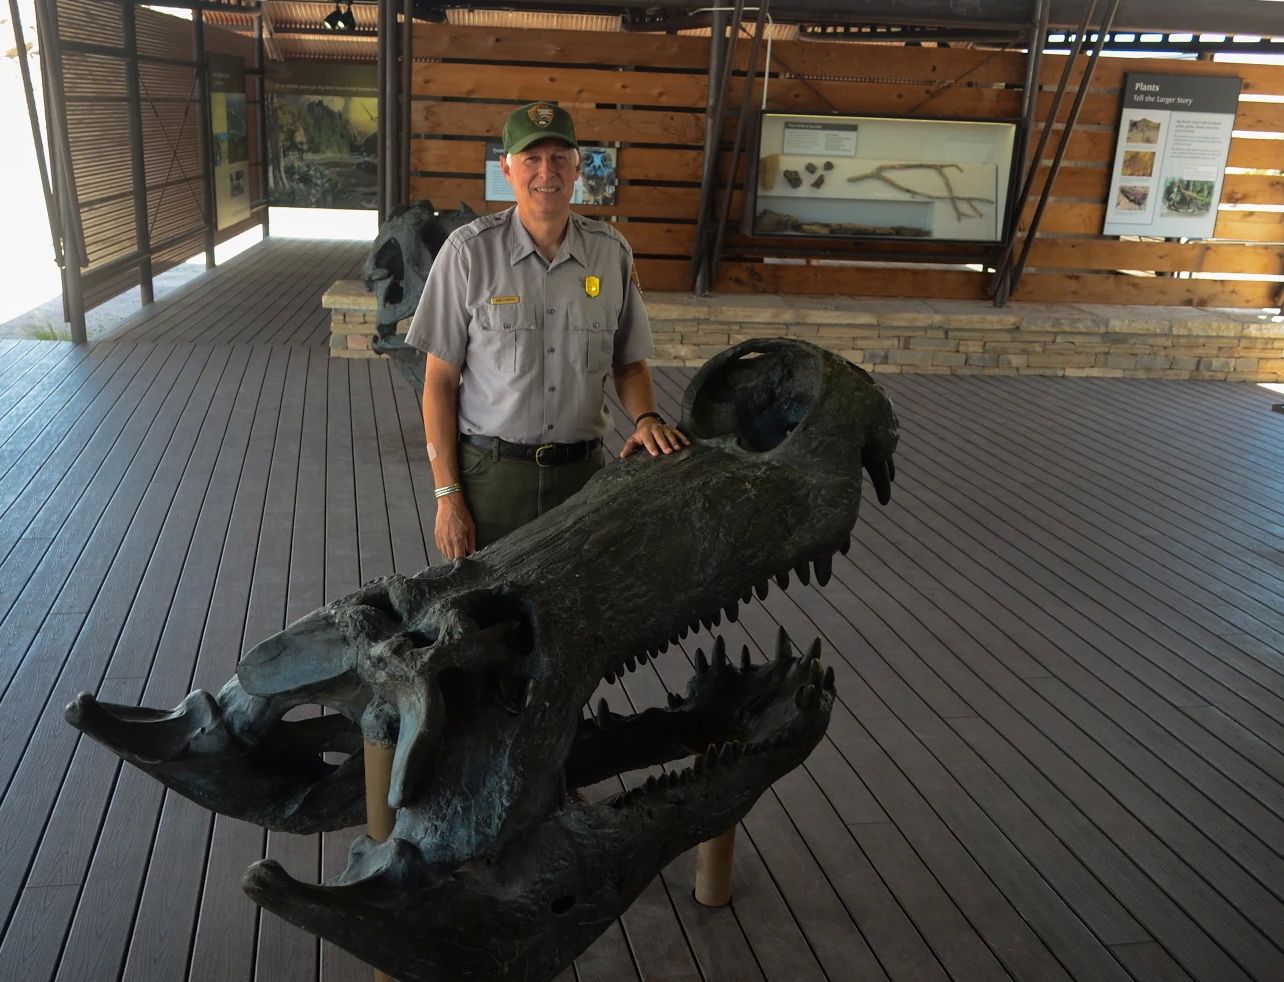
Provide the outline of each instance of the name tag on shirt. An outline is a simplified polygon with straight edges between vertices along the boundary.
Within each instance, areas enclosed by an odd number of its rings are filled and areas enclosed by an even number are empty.
[[[520,301],[520,296],[501,296],[499,297],[493,297],[489,299],[489,304],[494,305],[507,305],[518,304]]]

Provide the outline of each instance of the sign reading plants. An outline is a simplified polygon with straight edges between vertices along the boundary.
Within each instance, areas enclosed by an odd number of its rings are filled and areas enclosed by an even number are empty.
[[[1103,233],[1109,235],[1146,235],[1179,238],[1209,238],[1213,236],[1242,80],[1236,77],[1131,74],[1125,75],[1124,99]]]

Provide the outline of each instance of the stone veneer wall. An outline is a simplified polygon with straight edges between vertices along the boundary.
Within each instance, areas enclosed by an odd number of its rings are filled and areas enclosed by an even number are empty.
[[[1000,309],[981,302],[766,296],[701,298],[690,295],[653,293],[646,296],[656,347],[656,365],[699,365],[732,343],[763,336],[795,337],[828,348],[875,373],[928,373],[1206,379],[1284,383],[1284,320],[1267,311],[1016,303]],[[379,357],[368,347],[375,330],[375,300],[358,281],[338,281],[321,300],[332,313],[331,356],[351,358]],[[408,321],[397,325],[403,335]]]
[[[794,296],[700,298],[681,294],[650,294],[646,299],[656,345],[656,364],[698,365],[727,346],[749,338],[775,335],[803,339],[829,349],[875,373],[927,373],[1203,379],[1284,382],[1284,320],[1268,311],[1013,303],[1002,309],[978,302],[842,299]]]

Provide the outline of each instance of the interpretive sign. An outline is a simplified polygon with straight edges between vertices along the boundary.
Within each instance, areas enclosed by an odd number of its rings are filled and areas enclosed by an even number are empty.
[[[1125,76],[1124,97],[1103,231],[1105,235],[1142,235],[1178,238],[1210,238],[1214,231],[1241,86],[1239,77],[1178,75],[1129,74]]]
[[[249,217],[251,211],[248,172],[248,134],[246,106],[244,60],[238,57],[213,53],[208,56],[209,68],[209,92],[217,229],[227,228]]]
[[[616,204],[617,177],[615,148],[589,147],[581,146],[581,176],[577,180],[572,198],[572,204],[583,205],[612,205]],[[503,175],[500,164],[503,149],[501,141],[493,140],[487,143],[485,174],[485,197],[487,201],[516,201],[511,185]]]

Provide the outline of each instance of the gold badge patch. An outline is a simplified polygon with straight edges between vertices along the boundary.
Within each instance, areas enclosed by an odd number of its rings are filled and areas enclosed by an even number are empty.
[[[531,106],[528,110],[527,114],[532,123],[542,128],[547,128],[552,121],[554,116],[554,108],[546,103],[540,103]]]
[[[505,305],[516,304],[520,302],[520,296],[500,296],[498,297],[493,297],[489,299],[489,304],[494,305]]]
[[[600,293],[601,284],[598,277],[590,275],[585,277],[584,284],[585,294],[590,297],[597,297]]]

